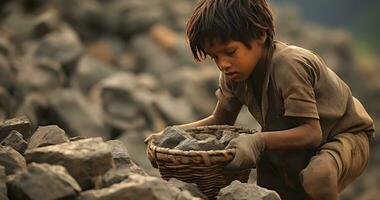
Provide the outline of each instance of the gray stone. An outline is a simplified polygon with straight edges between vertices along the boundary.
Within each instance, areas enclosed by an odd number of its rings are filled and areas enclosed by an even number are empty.
[[[77,90],[72,88],[73,89],[65,89],[53,91],[49,93],[47,97],[48,101],[48,108],[50,116],[50,120],[56,124],[59,124],[61,128],[65,130],[69,136],[101,137],[106,139],[110,138],[110,132],[104,125],[102,119],[100,108],[90,102]]]
[[[123,143],[119,140],[110,140],[106,142],[109,146],[111,150],[112,157],[116,168],[120,168],[127,167],[132,164],[132,162],[130,158],[130,156],[127,149]]]
[[[191,133],[191,136],[196,139],[199,140],[205,140],[209,138],[215,138],[216,140],[216,136],[211,134],[201,133]]]
[[[176,68],[177,66],[176,60],[172,56],[172,55],[166,52],[162,51],[162,48],[148,35],[141,35],[134,37],[131,41],[131,46],[135,51],[141,61],[143,65],[141,71],[149,73],[161,78],[164,74],[168,73]]]
[[[281,200],[278,194],[274,191],[263,188],[255,184],[252,184],[242,183],[236,180],[235,180],[228,186],[224,188],[222,188],[217,196],[217,200],[245,200],[249,199],[260,200]]]
[[[192,196],[202,198],[200,199],[206,200],[209,198],[200,191],[195,183],[187,183],[182,181],[175,178],[170,178],[168,182],[174,186],[182,190],[186,190],[190,192]]]
[[[0,36],[0,54],[1,54],[7,57],[11,57],[14,56],[15,52],[15,47],[7,38]]]
[[[50,125],[48,126],[39,126],[38,128],[32,136],[29,141],[28,148],[29,149],[51,145],[59,144],[62,143],[69,142],[69,140],[64,130],[60,128],[56,125]]]
[[[37,17],[34,22],[33,33],[36,37],[41,37],[51,32],[52,32],[58,28],[61,22],[58,10],[54,9],[50,9],[48,10],[47,10]]]
[[[14,174],[26,168],[26,163],[24,158],[22,155],[12,148],[8,146],[4,146],[0,145],[0,165],[4,166],[6,175],[9,175]]]
[[[149,110],[152,106],[151,103],[154,97],[151,92],[146,89],[139,86],[136,78],[132,73],[123,72],[125,73],[116,74],[109,77],[100,82],[91,92],[91,96],[95,102],[98,102],[103,112],[103,117],[106,124],[114,128],[121,130],[134,129],[138,129],[149,126],[147,120],[146,116],[149,116]]]
[[[22,70],[17,74],[17,78],[21,92],[25,95],[31,92],[43,92],[53,90],[61,87],[64,85],[65,77],[64,73],[59,62],[52,60],[49,58],[41,58],[37,60],[31,59],[25,59],[18,65],[22,65]],[[33,74],[33,76],[30,75]]]
[[[23,100],[23,102],[18,107],[16,113],[18,116],[22,115],[26,115],[30,121],[32,126],[31,130],[35,130],[37,128],[38,124],[43,124],[41,114],[45,114],[46,109],[47,111],[48,104],[48,100],[43,96],[40,93],[34,92],[30,93],[28,93]],[[26,139],[24,135],[25,140],[27,140],[27,137]]]
[[[175,126],[171,126],[169,127],[168,127],[163,130],[163,134],[158,137],[155,142],[158,146],[166,148],[172,148],[176,147],[179,143],[187,138],[191,138],[191,137],[187,132],[180,128]]]
[[[158,110],[163,116],[166,120],[168,124],[182,124],[186,123],[190,121],[195,121],[196,119],[195,114],[192,108],[189,104],[186,99],[182,98],[175,98],[169,95],[157,95],[155,99],[154,104]]]
[[[131,0],[125,2],[115,3],[113,8],[119,8],[114,12],[118,12],[119,22],[119,28],[121,32],[127,36],[135,35],[135,34],[147,31],[152,25],[165,17],[165,13],[160,7],[159,2],[150,2],[148,6],[148,2],[142,1]]]
[[[193,138],[186,138],[186,139],[181,141],[174,149],[183,150],[183,151],[196,150],[194,151],[200,150],[200,148],[199,144],[197,140]]]
[[[113,167],[112,155],[108,145],[100,138],[90,138],[62,144],[54,145],[27,150],[25,153],[25,157],[28,163],[33,162],[55,164],[63,165],[68,171],[77,181],[80,185],[82,189],[88,189],[92,187],[94,183],[93,180],[99,176],[103,175],[106,172]]]
[[[220,141],[215,138],[209,137],[211,138],[206,138],[208,139],[198,141],[199,149],[200,150],[206,151],[213,150],[224,150],[225,148],[225,146]]]
[[[16,106],[15,100],[9,93],[6,88],[2,87],[0,82],[0,110],[3,111],[3,119],[0,118],[0,121],[3,121],[8,118],[14,115],[14,111],[17,105]],[[0,73],[1,75],[1,71]],[[1,80],[1,76],[0,78]]]
[[[90,55],[85,55],[80,58],[80,59],[78,63],[77,69],[74,76],[74,80],[78,85],[84,93],[88,93],[93,86],[105,78],[117,72],[119,70],[117,70],[108,64],[99,59],[96,58]]]
[[[23,138],[22,134],[15,130],[12,130],[8,136],[2,141],[1,141],[0,145],[6,146],[10,146],[11,147],[17,151],[21,154],[23,155],[25,151],[27,148],[28,144]]]
[[[10,62],[6,56],[1,54],[0,55],[0,86],[4,87],[7,89],[11,88],[15,83],[15,76],[13,72],[12,71]]]
[[[32,125],[30,121],[27,116],[23,115],[23,116],[18,117],[7,120],[3,122],[0,122],[0,142],[10,134],[11,130],[15,130],[22,134],[24,138],[26,140],[30,138],[31,134],[31,129]]]
[[[147,175],[143,169],[134,164],[130,164],[128,167],[120,168],[114,168],[110,170],[105,174],[102,177],[102,187],[108,187],[114,184],[119,183],[129,178],[129,176],[133,174],[137,174],[145,176]]]
[[[177,199],[186,200],[201,200],[198,198],[193,197],[187,192],[182,192],[177,188],[171,185],[167,182],[159,178],[154,177],[144,176],[133,174],[126,181],[116,184],[112,185],[111,187],[98,190],[91,190],[84,192],[79,196],[78,200],[104,200],[125,199],[158,200],[179,200]]]
[[[35,55],[38,58],[49,58],[58,62],[64,65],[70,63],[76,59],[81,55],[83,48],[80,40],[76,32],[69,27],[61,27],[59,31],[53,32],[46,35],[41,43],[36,50]]]
[[[81,189],[77,182],[69,175],[67,171],[63,166],[57,165],[41,164],[33,163],[28,165],[27,169],[21,173],[17,174],[13,179],[14,180],[8,182],[9,193],[10,199],[21,200],[38,200],[42,199],[47,200],[53,200],[60,199],[75,200],[76,194],[80,192]]]
[[[5,183],[6,183],[5,169],[4,167],[0,165],[0,199],[3,200],[8,200],[7,192],[7,188]]]
[[[226,146],[228,145],[231,140],[238,137],[239,135],[239,133],[233,132],[228,130],[224,130],[222,134],[223,134],[222,138],[219,141]]]
[[[83,49],[80,39],[76,32],[69,27],[65,25],[61,25],[59,29],[44,36],[41,42],[36,49],[34,56],[37,58],[48,58],[55,61],[59,62],[63,67],[65,72],[68,77],[71,77],[75,69],[75,64],[78,59],[82,53]]]

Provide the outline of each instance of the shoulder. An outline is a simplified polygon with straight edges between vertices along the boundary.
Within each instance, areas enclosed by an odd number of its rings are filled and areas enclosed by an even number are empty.
[[[299,75],[306,76],[311,76],[312,79],[318,79],[319,75],[320,75],[320,71],[324,64],[321,58],[313,52],[307,49],[293,45],[288,45],[284,43],[280,42],[276,42],[276,49],[273,55],[272,60],[272,75],[278,78],[281,77],[290,75],[291,73],[295,73]]]

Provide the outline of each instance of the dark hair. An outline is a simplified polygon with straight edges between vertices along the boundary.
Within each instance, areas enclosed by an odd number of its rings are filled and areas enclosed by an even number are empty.
[[[197,5],[192,15],[187,23],[187,35],[192,53],[195,59],[198,61],[204,60],[207,56],[206,47],[208,45],[212,45],[213,42],[220,42],[225,43],[232,40],[240,41],[249,48],[251,48],[250,43],[252,39],[257,39],[266,32],[267,38],[264,45],[269,46],[273,45],[273,38],[275,34],[273,16],[270,8],[265,0],[201,0]]]

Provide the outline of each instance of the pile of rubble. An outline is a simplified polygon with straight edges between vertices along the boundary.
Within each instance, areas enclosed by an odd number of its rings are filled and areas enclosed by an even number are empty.
[[[186,42],[184,30],[186,20],[190,15],[196,0],[158,0],[152,1],[130,0],[88,0],[84,1],[66,0],[38,1],[34,0],[1,1],[0,6],[0,121],[26,114],[31,121],[31,130],[37,130],[38,126],[56,124],[65,131],[69,138],[85,138],[102,137],[105,141],[117,139],[125,144],[133,161],[151,175],[159,175],[151,166],[145,155],[146,146],[142,142],[148,134],[161,130],[167,126],[189,122],[207,116],[211,113],[216,102],[214,95],[219,74],[217,68],[209,61],[202,63],[195,63]],[[306,24],[291,8],[275,8],[278,34],[277,38],[316,51],[353,88],[354,94],[364,97],[372,97],[363,102],[374,115],[380,112],[376,95],[379,88],[372,88],[377,79],[367,79],[367,74],[377,74],[372,71],[361,71],[356,67],[362,65],[355,57],[350,44],[351,39],[344,31],[327,29]],[[245,108],[239,116],[237,124],[248,128],[261,129]],[[380,154],[376,153],[373,167],[380,163]],[[20,142],[20,149],[26,148],[24,142]],[[20,134],[13,132],[10,140]],[[356,195],[364,190],[354,190]],[[26,139],[32,135],[23,135]]]
[[[55,125],[39,126],[34,132],[31,123],[27,117],[23,116],[18,118],[11,119],[0,123],[0,199],[28,200],[38,200],[42,199],[51,200],[61,199],[74,200],[134,199],[177,200],[185,200],[208,199],[200,192],[195,184],[189,184],[176,179],[171,179],[167,181],[149,175],[132,161],[127,150],[122,142],[118,140],[109,140],[105,142],[99,137],[86,138],[82,137],[69,137],[64,130]],[[224,200],[231,199],[237,189],[247,191],[232,199],[280,199],[275,192],[266,190],[252,184],[245,184],[236,182],[221,190],[217,199]]]

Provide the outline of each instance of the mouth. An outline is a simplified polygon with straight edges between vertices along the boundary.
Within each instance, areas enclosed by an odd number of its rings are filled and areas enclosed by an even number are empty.
[[[234,78],[239,74],[236,72],[227,72],[229,73],[225,72],[224,74],[229,78],[232,79],[230,78]]]

